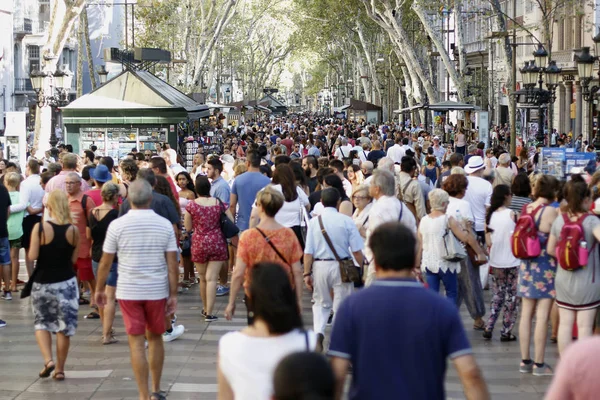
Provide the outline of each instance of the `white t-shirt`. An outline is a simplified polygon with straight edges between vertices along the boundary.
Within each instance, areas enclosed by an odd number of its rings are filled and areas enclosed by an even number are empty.
[[[488,228],[492,230],[491,237],[492,243],[489,262],[490,266],[497,268],[508,268],[520,266],[520,260],[514,257],[511,248],[511,237],[516,225],[515,221],[511,216],[512,210],[508,209],[494,212],[491,216]]]
[[[451,216],[461,223],[464,223],[464,221],[469,221],[472,225],[474,222],[474,218],[472,210],[470,203],[463,199],[459,199],[454,197],[449,197],[449,203],[446,211],[446,215]]]
[[[335,152],[335,156],[336,158],[341,160],[344,158],[348,158],[350,157],[350,153],[353,149],[354,148],[350,145],[345,145],[347,146],[340,146]]]
[[[297,329],[284,335],[269,337],[252,337],[240,332],[231,332],[224,335],[219,341],[219,351],[218,360],[220,369],[231,387],[236,400],[270,400],[273,393],[273,374],[276,367],[283,358],[292,353],[307,351],[305,334]],[[307,331],[310,351],[316,348],[316,337],[313,331]]]
[[[275,216],[275,220],[282,225],[289,228],[301,225],[302,212],[306,213],[306,206],[310,204],[308,197],[304,191],[300,187],[296,187],[298,196],[297,199],[291,202],[284,202],[282,207]],[[282,192],[282,188],[280,184],[271,186],[277,191]],[[300,207],[305,207],[303,212]]]
[[[474,227],[476,231],[484,231],[485,225],[485,221],[486,209],[490,204],[493,187],[489,182],[482,178],[474,176],[468,176],[468,185],[464,199],[470,203],[473,213],[475,222]]]
[[[369,153],[369,151],[365,150],[360,146],[356,145],[352,150],[356,151],[358,156],[359,156],[360,162],[364,162],[367,161],[367,157]]]

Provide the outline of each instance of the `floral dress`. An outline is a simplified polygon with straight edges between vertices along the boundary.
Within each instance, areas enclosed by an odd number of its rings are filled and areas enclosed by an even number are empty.
[[[228,252],[226,240],[221,230],[220,219],[221,212],[224,211],[221,205],[217,204],[210,206],[204,206],[199,204],[194,201],[190,201],[185,208],[192,218],[193,233],[191,247],[191,256],[193,262],[203,264],[212,261],[224,261],[228,259]]]
[[[546,247],[549,234],[537,231],[541,247],[541,252],[539,256],[535,258],[522,260],[519,269],[518,294],[519,297],[535,299],[553,299],[556,297],[555,282],[555,278],[557,266],[555,259],[547,254]]]

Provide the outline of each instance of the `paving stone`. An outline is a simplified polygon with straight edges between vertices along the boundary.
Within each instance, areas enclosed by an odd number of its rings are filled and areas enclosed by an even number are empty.
[[[101,328],[99,320],[86,320],[82,317],[89,312],[88,306],[79,310],[79,326],[77,334],[73,337],[65,371],[67,378],[64,382],[38,378],[38,373],[43,367],[43,361],[36,343],[33,328],[33,317],[29,301],[15,298],[12,302],[0,302],[0,317],[8,322],[8,326],[0,330],[0,399],[37,400],[71,399],[78,400],[90,399],[109,400],[138,400],[137,387],[131,367],[128,345],[121,314],[118,308],[114,326],[120,343],[107,346],[100,344]],[[200,308],[197,284],[187,293],[179,296],[178,324],[185,324],[185,334],[178,340],[165,344],[165,363],[161,387],[168,392],[168,400],[202,399],[206,400],[217,399],[216,364],[218,349],[218,341],[225,333],[242,329],[246,326],[245,307],[240,301],[237,307],[237,314],[233,321],[226,321],[222,316],[227,301],[226,297],[216,298],[215,313],[222,318],[212,323],[205,323],[199,314]],[[483,340],[481,332],[472,330],[472,321],[463,305],[461,316],[476,357],[494,399],[528,400],[542,399],[552,379],[518,373],[520,354],[518,342],[504,343],[499,341],[499,333],[490,341]],[[445,387],[448,399],[464,399],[461,383],[456,372],[449,362]],[[312,310],[309,295],[305,293],[302,310],[304,323],[307,328],[312,328]],[[545,360],[553,367],[558,362],[557,346],[548,343]]]

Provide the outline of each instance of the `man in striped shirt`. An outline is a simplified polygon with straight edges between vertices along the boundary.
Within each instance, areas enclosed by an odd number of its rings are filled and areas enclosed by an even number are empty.
[[[130,346],[131,360],[141,398],[160,399],[160,381],[164,359],[163,334],[165,330],[165,316],[175,313],[178,277],[177,246],[172,225],[168,220],[155,213],[150,207],[152,199],[152,188],[148,182],[139,178],[128,187],[128,199],[132,209],[125,215],[114,221],[109,225],[103,247],[103,254],[98,271],[98,286],[96,294],[97,304],[102,307],[106,304],[105,285],[110,268],[116,253],[119,259],[118,266],[119,274],[116,295],[120,305]],[[150,366],[152,377],[152,398],[148,386],[148,362],[146,358],[144,341],[145,337],[148,341]]]

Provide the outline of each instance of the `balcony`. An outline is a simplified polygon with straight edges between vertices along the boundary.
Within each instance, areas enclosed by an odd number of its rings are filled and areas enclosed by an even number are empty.
[[[21,38],[26,35],[41,35],[45,34],[48,30],[49,25],[49,21],[44,21],[36,20],[28,18],[14,18],[13,22],[14,24],[14,35]]]
[[[484,53],[488,51],[487,41],[486,40],[482,38],[482,39],[470,43],[466,43],[463,45],[465,53],[468,55],[470,54],[484,52]]]
[[[30,78],[15,78],[14,86],[14,90],[16,94],[33,93],[33,89]]]
[[[19,36],[23,36],[27,34],[32,34],[33,32],[33,23],[32,19],[28,18],[23,18],[21,19],[15,18],[14,22],[13,20],[14,26],[13,31],[15,35]]]

